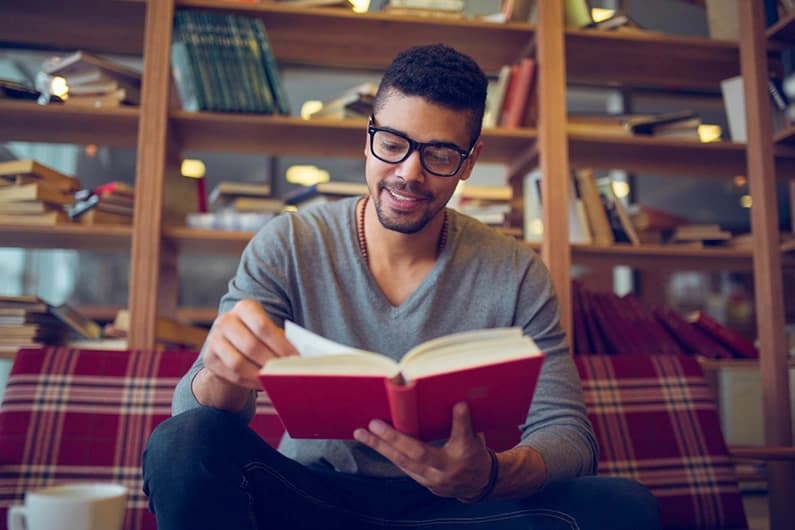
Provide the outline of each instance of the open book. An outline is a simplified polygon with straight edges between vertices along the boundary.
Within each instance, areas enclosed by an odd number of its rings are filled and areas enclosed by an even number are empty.
[[[294,438],[352,439],[353,431],[374,419],[383,419],[400,431],[426,441],[443,439],[449,436],[452,423],[452,407],[458,402],[468,402],[475,432],[517,427],[525,421],[544,356],[530,338],[522,335],[520,328],[485,329],[452,334],[421,343],[405,354],[399,363],[381,354],[351,348],[326,339],[288,321],[285,327],[287,337],[300,352],[301,356],[273,359],[260,370],[259,378],[288,433]]]

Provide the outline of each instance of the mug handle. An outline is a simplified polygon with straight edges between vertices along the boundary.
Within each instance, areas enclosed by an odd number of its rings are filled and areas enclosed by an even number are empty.
[[[7,519],[8,530],[27,530],[27,525],[25,521],[26,517],[26,508],[22,505],[11,506],[8,512]]]

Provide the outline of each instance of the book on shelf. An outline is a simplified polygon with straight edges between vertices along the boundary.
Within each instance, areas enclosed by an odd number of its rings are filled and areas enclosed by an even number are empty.
[[[501,67],[498,74],[497,79],[489,83],[487,90],[487,97],[486,108],[484,114],[483,128],[496,128],[500,123],[502,111],[508,86],[510,82],[512,71],[511,65],[507,64]]]
[[[637,116],[631,117],[626,120],[624,125],[632,134],[639,135],[666,136],[693,136],[698,137],[698,128],[701,123],[701,118],[697,113],[691,110],[685,110],[670,113],[651,115],[653,116]]]
[[[0,213],[0,225],[40,226],[52,226],[62,224],[69,224],[71,220],[66,212],[62,210],[52,210],[41,213]]]
[[[122,214],[105,211],[95,208],[86,211],[77,216],[76,218],[78,222],[84,225],[131,225],[134,217],[130,214]]]
[[[680,344],[686,353],[693,355],[701,355],[708,358],[716,359],[733,357],[732,353],[721,343],[697,328],[671,308],[665,307],[654,307],[652,311],[654,316]]]
[[[500,127],[513,128],[529,125],[526,120],[531,102],[536,97],[534,88],[535,84],[536,62],[532,57],[522,57],[519,62],[511,67],[511,74],[508,87],[504,99],[499,121]]]
[[[641,243],[638,233],[630,218],[627,208],[615,192],[612,179],[605,177],[596,180],[596,184],[616,243],[628,243],[638,247]]]
[[[274,212],[262,211],[240,211],[230,208],[222,208],[217,211],[209,212],[191,212],[186,214],[185,219],[185,223],[188,228],[206,230],[235,231],[250,232],[258,230],[278,214]]]
[[[593,243],[602,246],[612,245],[615,241],[614,235],[602,200],[600,196],[592,170],[588,169],[572,170],[577,183],[580,196],[592,234]]]
[[[523,189],[524,199],[523,203],[524,215],[524,227],[525,241],[534,242],[541,242],[544,233],[543,220],[542,176],[539,169],[535,169],[526,175]],[[588,244],[592,243],[591,231],[582,201],[577,195],[578,192],[572,178],[572,182],[569,189],[568,214],[569,242],[577,244]]]
[[[405,354],[399,362],[379,353],[353,348],[331,341],[288,321],[285,326],[286,337],[302,355],[272,359],[259,371],[259,378],[288,433],[295,438],[351,439],[354,429],[367,427],[369,420],[380,419],[392,424],[397,430],[425,441],[439,440],[450,436],[453,406],[460,401],[468,403],[474,432],[483,432],[506,428],[516,428],[526,420],[544,355],[530,338],[523,335],[520,328],[486,329],[456,333],[421,343]]]
[[[500,10],[505,22],[532,22],[536,16],[536,0],[501,0]]]
[[[642,31],[647,31],[647,29],[626,13],[615,12],[615,13],[604,19],[597,21],[595,20],[586,26],[585,27],[589,29],[593,29],[605,31],[623,31],[627,30]]]
[[[31,183],[5,186],[0,186],[0,202],[33,201],[39,201],[55,205],[69,205],[73,200],[74,194],[70,192],[59,189],[44,182],[29,182]]]
[[[31,86],[7,79],[0,79],[0,99],[15,99],[33,101],[37,101],[41,94],[38,90]],[[54,97],[55,100],[60,101],[60,98]]]
[[[692,242],[692,241],[705,243],[710,242],[719,242],[731,240],[733,236],[730,231],[721,229],[720,224],[689,224],[677,226],[673,231],[670,238],[670,242]]]
[[[368,194],[367,184],[360,182],[328,181],[298,188],[288,193],[283,197],[285,205],[305,208],[311,204],[326,202],[344,197],[357,196]]]
[[[51,57],[44,61],[41,67],[37,81],[38,88],[47,87],[55,77],[63,79],[68,90],[64,100],[70,104],[84,104],[94,106],[106,106],[117,105],[122,102],[134,105],[140,104],[141,74],[137,71],[114,62],[82,50],[78,50],[68,55]]]
[[[348,118],[367,118],[372,114],[375,97],[377,89],[377,85],[370,82],[365,82],[349,89],[337,96],[322,102],[322,107],[308,116],[310,119],[325,118],[347,119]]]
[[[59,208],[43,201],[18,201],[14,202],[0,202],[0,215],[7,215],[11,214],[16,215],[31,215],[48,213],[48,212],[59,209]]]
[[[733,352],[734,352],[736,357],[755,359],[759,357],[759,353],[753,342],[734,330],[720,322],[702,310],[696,310],[685,316],[686,320],[701,330],[719,341]]]
[[[26,159],[14,160],[4,162],[0,162],[0,187],[10,185],[16,185],[42,182],[52,187],[66,192],[79,190],[81,186],[79,179],[67,175],[34,160]]]
[[[259,19],[232,13],[225,14],[185,9],[178,9],[175,14],[175,22],[171,50],[172,75],[182,108],[187,111],[243,112],[269,114],[290,114],[289,104],[263,23]]]
[[[252,198],[271,198],[271,184],[264,182],[250,182],[228,181],[221,181],[213,187],[208,196],[208,201],[211,207],[216,208],[226,206],[232,201],[241,197]]]
[[[23,296],[6,296],[0,297],[0,344],[11,346],[15,344],[23,345],[31,343],[56,344],[63,344],[72,332],[83,338],[99,338],[102,334],[102,329],[98,324],[81,313],[74,307],[66,303],[53,305],[33,294]]]
[[[156,320],[155,329],[155,337],[158,342],[171,347],[183,347],[192,348],[197,350],[202,347],[209,330],[183,322],[173,318],[158,316]],[[129,332],[130,326],[130,313],[126,308],[118,311],[113,322],[114,333],[125,334]]]
[[[684,225],[688,225],[690,221],[684,217],[659,208],[652,207],[641,204],[633,204],[627,206],[627,211],[633,224],[638,231],[646,231],[650,230],[663,231],[670,231]]]

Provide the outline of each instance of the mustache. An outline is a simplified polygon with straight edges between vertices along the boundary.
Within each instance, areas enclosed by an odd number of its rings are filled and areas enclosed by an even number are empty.
[[[380,191],[386,189],[395,192],[409,194],[423,199],[430,200],[434,199],[434,195],[423,188],[422,185],[416,182],[412,181],[407,182],[402,180],[387,180],[379,183],[378,187]]]

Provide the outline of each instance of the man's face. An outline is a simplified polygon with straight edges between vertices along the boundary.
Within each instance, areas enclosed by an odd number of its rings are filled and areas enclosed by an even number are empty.
[[[373,155],[370,149],[370,136],[367,135],[365,147],[367,183],[380,221],[385,228],[408,234],[420,231],[438,213],[442,210],[452,195],[459,181],[468,178],[480,149],[479,144],[454,176],[446,177],[434,175],[423,168],[418,150],[412,151],[406,159],[399,163],[393,164],[381,161]],[[466,112],[452,110],[428,102],[422,98],[393,92],[384,101],[382,107],[375,112],[375,126],[396,132],[422,143],[428,142],[453,144],[465,151],[469,148],[470,140],[468,133]]]

